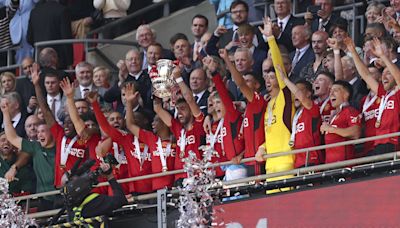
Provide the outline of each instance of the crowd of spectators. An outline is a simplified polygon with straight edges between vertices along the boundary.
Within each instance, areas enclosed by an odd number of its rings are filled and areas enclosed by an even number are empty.
[[[262,27],[253,27],[248,23],[249,7],[245,1],[235,0],[229,6],[231,26],[219,25],[214,31],[210,31],[207,16],[194,15],[191,22],[192,35],[179,33],[170,38],[171,47],[163,47],[157,41],[156,32],[148,24],[140,25],[135,36],[139,46],[121,54],[121,60],[117,61],[118,77],[113,77],[108,68],[81,62],[76,65],[74,77],[62,70],[71,64],[62,57],[66,50],[47,47],[41,50],[37,64],[30,56],[21,60],[24,77],[17,77],[8,71],[0,75],[1,112],[0,157],[0,174],[11,183],[10,192],[16,195],[53,190],[62,186],[68,173],[74,164],[90,158],[100,162],[106,154],[112,153],[119,164],[112,170],[118,179],[133,177],[183,168],[183,160],[191,151],[199,158],[203,157],[199,146],[205,145],[216,150],[211,162],[233,161],[234,165],[216,167],[216,177],[227,180],[266,173],[286,171],[292,169],[397,151],[399,137],[394,137],[368,142],[359,147],[350,145],[310,152],[264,159],[264,155],[390,133],[399,132],[399,94],[400,76],[398,56],[400,1],[391,1],[389,6],[373,2],[366,10],[366,31],[360,42],[349,38],[348,21],[333,12],[334,0],[315,0],[320,9],[314,14],[308,11],[303,18],[293,17],[291,0],[274,0],[277,19],[264,18]],[[152,77],[157,74],[154,66],[159,59],[178,60],[172,74],[176,84],[170,98],[160,99],[152,95]],[[182,173],[123,184],[124,194],[143,194],[167,187],[179,186],[187,174]],[[58,200],[48,197],[40,200],[39,210],[53,209]],[[88,14],[74,17],[76,24],[86,25]],[[103,194],[112,194],[108,187],[95,189]],[[256,161],[240,164],[241,159],[255,157]],[[62,9],[53,9],[54,16],[61,16]],[[96,9],[108,1],[96,1]],[[127,1],[109,1],[121,4],[126,8]],[[41,11],[38,5],[32,12],[31,16]],[[270,178],[275,181],[289,176]],[[49,17],[48,12],[37,17]],[[190,43],[188,35],[193,37],[194,42]],[[272,192],[289,190],[281,189]]]

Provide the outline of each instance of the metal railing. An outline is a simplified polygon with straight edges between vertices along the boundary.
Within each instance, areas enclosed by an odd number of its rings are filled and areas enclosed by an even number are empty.
[[[18,69],[21,71],[21,64],[16,64],[12,65],[13,59],[14,59],[13,52],[14,51],[20,48],[20,46],[19,45],[15,45],[7,48],[1,49],[0,48],[0,53],[7,52],[7,65],[3,67],[0,67],[0,72],[8,71]]]
[[[385,161],[392,159],[397,160],[400,151],[390,153],[360,158],[348,160],[332,163],[313,166],[300,168],[287,171],[260,175],[227,181],[221,182],[213,186],[213,189],[229,187],[230,185],[234,185],[255,182],[253,181],[258,181],[265,180],[269,178],[291,175],[297,175],[318,172],[345,167],[374,162]],[[157,198],[159,194],[158,192],[153,192],[155,193],[151,193],[137,196],[133,196],[129,203]],[[28,214],[28,216],[32,218],[36,218],[47,217],[55,215],[59,212],[59,209],[52,210]],[[179,189],[172,189],[167,191],[169,195],[174,195],[179,194]]]
[[[35,60],[37,63],[39,53],[38,53],[40,48],[50,46],[57,45],[61,45],[79,43],[83,43],[84,45],[85,52],[85,56],[88,56],[89,52],[94,51],[97,49],[89,47],[89,44],[105,43],[106,44],[119,45],[130,46],[138,48],[139,46],[136,42],[120,40],[106,39],[91,39],[85,38],[87,39],[66,39],[56,40],[37,42],[34,44],[35,52]],[[113,69],[117,68],[114,63],[110,60],[105,57],[107,56],[102,56],[103,60],[104,60],[109,64],[110,64]]]
[[[380,161],[392,158],[396,160],[398,156],[399,152],[390,153],[381,155],[365,157],[333,163],[319,165],[308,167],[306,162],[306,167],[287,171],[255,176],[230,181],[222,182],[223,185],[228,185],[264,179],[286,175],[298,175],[304,173],[319,171],[346,166],[375,161]],[[337,143],[329,144],[306,148],[264,155],[264,159],[265,159],[288,155],[294,155],[300,153],[308,153],[311,151],[321,150],[331,148],[348,145],[353,145],[385,138],[396,137],[400,136],[400,132],[393,133],[377,136],[346,141]],[[176,170],[140,176],[118,180],[117,183],[123,183],[159,177],[177,174],[185,172],[185,170],[182,169]],[[26,200],[55,195],[59,195],[60,191],[57,190],[53,191],[17,197],[14,199],[18,201]],[[157,197],[157,193],[151,193],[133,197],[133,201],[138,201],[142,200],[153,199]],[[56,214],[58,210],[52,210],[47,213],[45,212],[41,212],[29,215],[33,217],[44,217]],[[227,162],[215,163],[209,167],[216,167],[233,164],[232,160]],[[242,159],[240,163],[243,163],[255,161],[255,157]],[[96,187],[107,186],[109,182],[103,182],[96,185]],[[176,190],[171,190],[171,193],[177,193]]]

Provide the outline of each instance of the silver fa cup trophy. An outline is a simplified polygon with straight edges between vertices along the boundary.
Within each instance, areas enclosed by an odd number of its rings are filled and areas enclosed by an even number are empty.
[[[174,62],[171,60],[165,59],[161,59],[157,61],[155,66],[153,66],[150,72],[150,76],[153,88],[153,94],[157,97],[162,99],[166,98],[171,97],[171,92],[176,83],[172,75],[172,72],[175,66]]]

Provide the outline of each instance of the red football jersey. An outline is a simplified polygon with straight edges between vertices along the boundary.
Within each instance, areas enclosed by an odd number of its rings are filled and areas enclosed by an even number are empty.
[[[222,142],[223,142],[221,133],[223,122],[221,122],[221,120],[212,123],[211,130],[212,134],[207,133],[206,136],[206,144],[210,146],[213,140],[214,142],[214,149],[218,154],[212,157],[212,158],[211,162],[214,163],[227,161],[226,155],[223,149],[223,147]],[[216,175],[216,177],[220,177],[225,175],[225,172],[219,167],[215,167]]]
[[[113,170],[113,174],[116,180],[129,178],[130,177],[128,168],[127,161],[123,147],[119,146],[116,142],[113,142],[112,146],[109,152],[109,153],[113,155],[118,162],[119,164],[114,167]],[[128,182],[126,183],[122,183],[121,186],[125,194],[126,195],[132,192],[134,192],[134,186],[133,182]],[[106,194],[110,196],[114,195],[113,194],[111,186],[103,186],[105,187],[100,187],[101,191],[101,192],[97,191],[97,193]],[[101,182],[107,181],[105,177]],[[98,158],[99,160],[103,160],[103,158]]]
[[[321,119],[319,111],[319,106],[313,103],[312,108],[310,109],[303,108],[303,110],[299,117],[296,125],[296,129],[293,149],[299,149],[317,146],[321,145],[321,137],[320,133]],[[309,151],[308,156],[308,165],[317,165],[324,162],[320,160],[321,158],[320,151]],[[305,165],[306,157],[306,153],[298,153],[295,157],[295,168],[301,167]]]
[[[101,110],[98,102],[93,102],[93,110],[95,114],[97,120],[100,126],[105,133],[115,142],[121,146],[125,152],[130,177],[133,177],[147,175],[152,173],[151,168],[151,157],[148,148],[145,144],[141,143],[131,134],[126,133],[112,127],[108,122]],[[146,193],[152,191],[152,179],[143,179],[145,180],[134,181],[134,191],[140,193]],[[139,150],[135,149],[137,148],[135,140],[139,146]]]
[[[229,93],[224,84],[220,75],[216,73],[212,79],[218,92],[221,99],[225,107],[226,113],[224,117],[224,121],[222,131],[222,135],[223,149],[225,153],[228,160],[230,160],[237,155],[244,151],[244,141],[242,136],[240,133],[240,129],[242,124],[243,118],[242,113],[236,110],[232,100],[229,95]]]
[[[245,144],[245,149],[244,158],[254,157],[260,145],[264,143],[265,139],[264,120],[265,113],[268,102],[264,98],[264,97],[259,94],[255,92],[254,96],[252,101],[247,103],[247,106],[244,114],[243,125],[243,136]],[[249,162],[245,164],[249,165],[254,165],[258,162],[254,161],[255,162]]]
[[[330,123],[333,127],[342,128],[346,128],[357,125],[360,126],[360,119],[359,117],[360,113],[354,108],[350,106],[343,107],[344,108],[331,118]],[[348,146],[343,146],[326,149],[326,156],[325,163],[330,163],[354,158],[354,154],[355,150],[354,145],[346,145]],[[325,133],[325,143],[328,144],[336,143],[346,141],[350,140],[349,139],[336,134],[330,133]]]
[[[61,187],[61,179],[64,173],[72,169],[72,168],[77,160],[82,159],[80,163],[81,165],[88,157],[88,156],[92,159],[96,160],[97,164],[92,167],[91,170],[96,169],[98,165],[98,161],[96,156],[95,148],[101,138],[97,135],[93,135],[89,140],[85,141],[80,140],[78,135],[73,139],[67,138],[64,134],[63,126],[62,128],[56,121],[50,129],[56,143],[55,169],[54,185],[57,187]],[[69,144],[74,143],[71,145]]]
[[[371,96],[371,93],[362,98],[360,107],[361,107],[362,120],[364,124],[365,128],[364,129],[364,133],[365,137],[369,137],[376,136],[376,127],[375,127],[377,115],[378,115],[379,107],[381,99],[379,96]],[[370,142],[365,142],[363,145],[363,151],[362,153],[358,155],[358,157],[362,157],[367,155],[368,153],[374,149],[374,141],[368,141]]]
[[[192,151],[196,154],[197,158],[202,158],[202,152],[199,151],[199,147],[205,143],[205,133],[203,127],[204,118],[204,114],[201,113],[194,121],[192,125],[191,129],[185,129],[179,121],[173,118],[171,122],[171,128],[170,126],[171,131],[177,139],[177,152],[175,158],[175,170],[183,169],[183,163],[182,159],[188,156],[188,151]],[[185,178],[187,177],[186,173],[175,174],[175,181],[181,178]],[[184,151],[180,148],[180,144],[184,147]],[[182,144],[179,142],[183,142]]]
[[[332,113],[335,109],[332,105],[330,100],[328,96],[328,98],[324,100],[319,100],[319,99],[314,101],[319,107],[319,111],[321,118],[323,122],[329,122],[329,120],[331,116]]]
[[[384,89],[381,83],[378,88],[378,96],[381,97],[381,102],[384,102],[384,98],[388,98],[384,108],[379,126],[377,126],[376,131],[376,135],[381,135],[398,132],[400,129],[400,120],[399,116],[400,110],[400,95],[399,90],[387,93]],[[374,145],[384,144],[389,143],[397,145],[399,138],[397,137],[390,137],[392,138],[387,138],[375,140]]]
[[[144,143],[149,147],[151,158],[151,163],[152,173],[159,173],[163,172],[163,165],[162,158],[160,155],[160,149],[164,156],[165,166],[168,171],[174,170],[174,164],[176,153],[176,143],[174,143],[169,140],[161,140],[158,136],[151,132],[146,130],[141,129],[139,133],[139,140]],[[161,189],[166,187],[170,188],[173,186],[174,178],[173,174],[168,176],[165,176],[152,179],[152,186],[153,190]],[[161,148],[158,147],[161,146]]]

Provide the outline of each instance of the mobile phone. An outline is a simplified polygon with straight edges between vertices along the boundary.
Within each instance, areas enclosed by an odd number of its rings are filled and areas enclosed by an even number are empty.
[[[312,13],[313,17],[317,16],[317,13],[320,9],[321,11],[321,6],[319,5],[311,5],[313,6],[308,6],[307,9],[308,12]]]

